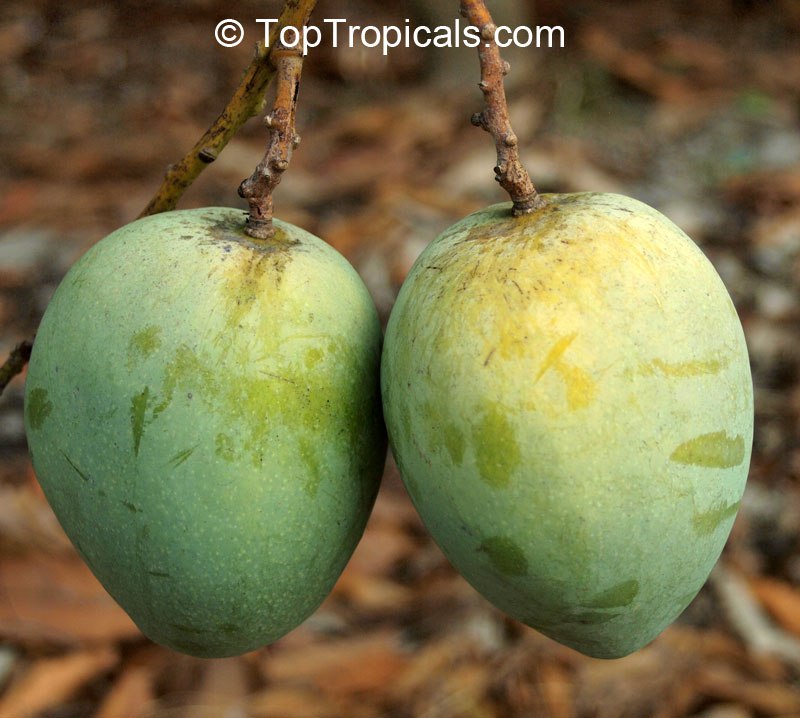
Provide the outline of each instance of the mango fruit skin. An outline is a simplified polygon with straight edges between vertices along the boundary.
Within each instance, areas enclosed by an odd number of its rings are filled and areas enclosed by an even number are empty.
[[[753,395],[747,348],[737,313],[720,278],[697,246],[661,213],[635,200],[610,193],[546,195],[546,206],[528,217],[513,219],[508,205],[495,205],[470,215],[444,232],[419,257],[401,289],[386,331],[382,363],[382,391],[390,444],[409,493],[428,530],[457,570],[486,598],[510,616],[591,657],[621,658],[649,642],[683,611],[704,584],[729,534],[744,490],[753,436]]]
[[[182,652],[205,657],[235,655],[263,646],[288,632],[310,615],[328,594],[361,537],[380,482],[387,447],[379,394],[381,329],[372,300],[354,269],[328,244],[301,229],[276,220],[276,239],[256,242],[243,234],[244,213],[233,209],[209,208],[157,214],[120,228],[89,250],[69,271],[50,302],[36,337],[26,382],[25,425],[36,476],[65,531],[98,579],[152,640]]]

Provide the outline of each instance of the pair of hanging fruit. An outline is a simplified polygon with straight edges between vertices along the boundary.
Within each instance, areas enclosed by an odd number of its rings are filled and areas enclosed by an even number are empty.
[[[303,621],[327,595],[363,532],[379,483],[386,445],[380,401],[401,475],[426,526],[452,563],[476,589],[509,615],[590,656],[620,657],[648,643],[689,604],[704,583],[727,538],[744,489],[752,440],[752,390],[746,346],[736,311],[718,275],[696,245],[664,216],[636,200],[611,194],[538,195],[520,163],[501,84],[506,70],[491,39],[493,27],[482,1],[465,0],[462,10],[487,41],[480,50],[487,109],[473,120],[494,135],[498,149],[497,178],[514,200],[476,212],[445,231],[423,252],[403,285],[388,324],[382,356],[380,328],[370,296],[353,269],[327,244],[298,228],[271,218],[271,193],[291,155],[295,86],[278,83],[285,110],[272,115],[274,144],[241,192],[251,201],[250,224],[229,208],[175,211],[141,219],[104,238],[71,269],[53,297],[36,339],[26,386],[26,428],[36,473],[61,523],[88,565],[149,637],[179,650],[201,656],[235,655],[273,641]]]

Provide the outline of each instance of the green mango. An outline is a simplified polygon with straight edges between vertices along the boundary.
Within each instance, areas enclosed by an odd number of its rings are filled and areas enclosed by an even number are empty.
[[[512,218],[508,203],[480,210],[447,229],[419,257],[402,288],[387,327],[382,360],[382,395],[390,442],[405,485],[426,526],[449,560],[480,593],[510,616],[587,655],[606,658],[625,656],[649,642],[684,610],[704,584],[727,539],[745,487],[753,434],[753,396],[747,349],[738,316],[720,278],[697,246],[663,215],[636,200],[612,194],[582,193],[545,196],[545,206],[529,216]]]
[[[96,244],[71,268],[50,302],[36,337],[26,382],[25,425],[35,473],[63,528],[95,575],[149,638],[179,651],[204,657],[237,655],[272,642],[303,622],[327,596],[360,539],[378,489],[387,447],[379,394],[381,329],[373,302],[356,272],[333,248],[300,228],[275,220],[276,237],[255,241],[243,233],[244,213],[233,209],[208,208],[158,214],[126,225]]]

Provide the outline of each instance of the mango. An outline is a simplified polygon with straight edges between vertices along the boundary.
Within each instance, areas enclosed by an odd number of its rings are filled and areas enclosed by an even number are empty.
[[[612,193],[545,195],[545,205],[530,216],[512,218],[509,203],[487,207],[453,225],[428,246],[415,263],[400,292],[387,327],[382,360],[382,393],[390,443],[405,485],[429,532],[458,571],[486,598],[510,616],[587,655],[606,658],[621,657],[647,644],[683,611],[704,584],[727,539],[745,487],[753,434],[753,396],[747,349],[737,313],[720,278],[698,247],[667,218],[641,202]]]
[[[96,244],[71,268],[52,298],[37,334],[26,381],[25,426],[36,476],[63,528],[91,570],[149,638],[178,651],[204,657],[237,655],[276,640],[307,618],[326,597],[360,539],[377,492],[387,447],[379,393],[381,329],[373,302],[355,270],[329,244],[294,226],[277,220],[274,239],[256,242],[244,234],[244,213],[233,209],[210,208],[157,214],[126,225]]]

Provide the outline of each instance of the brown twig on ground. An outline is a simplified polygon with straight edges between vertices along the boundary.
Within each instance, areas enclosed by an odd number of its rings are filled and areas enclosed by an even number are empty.
[[[214,161],[233,136],[246,121],[260,112],[263,106],[265,92],[276,73],[274,62],[278,43],[279,34],[284,27],[292,26],[300,30],[305,26],[316,4],[316,0],[286,0],[278,22],[272,29],[267,48],[258,43],[254,58],[246,69],[241,81],[224,110],[189,152],[177,163],[170,166],[159,188],[140,216],[145,216],[174,209],[182,195],[207,165]]]
[[[16,345],[0,368],[0,394],[2,394],[6,387],[15,376],[21,373],[30,358],[33,342],[32,340],[25,340]]]
[[[482,112],[474,114],[471,122],[493,135],[497,151],[497,165],[495,169],[495,178],[511,197],[514,216],[531,213],[543,203],[519,158],[518,139],[510,123],[503,79],[510,69],[510,65],[502,60],[495,38],[496,28],[483,0],[461,0],[461,14],[480,31],[481,41],[478,47],[481,69],[481,79],[479,86],[484,94],[486,106]]]
[[[274,235],[273,218],[273,191],[280,182],[284,171],[288,168],[293,150],[298,146],[300,138],[295,131],[295,113],[303,60],[301,46],[282,48],[272,51],[277,67],[277,91],[273,109],[264,119],[270,133],[270,139],[264,156],[251,176],[243,181],[239,188],[239,195],[248,200],[250,209],[245,231],[251,237],[265,239]]]

